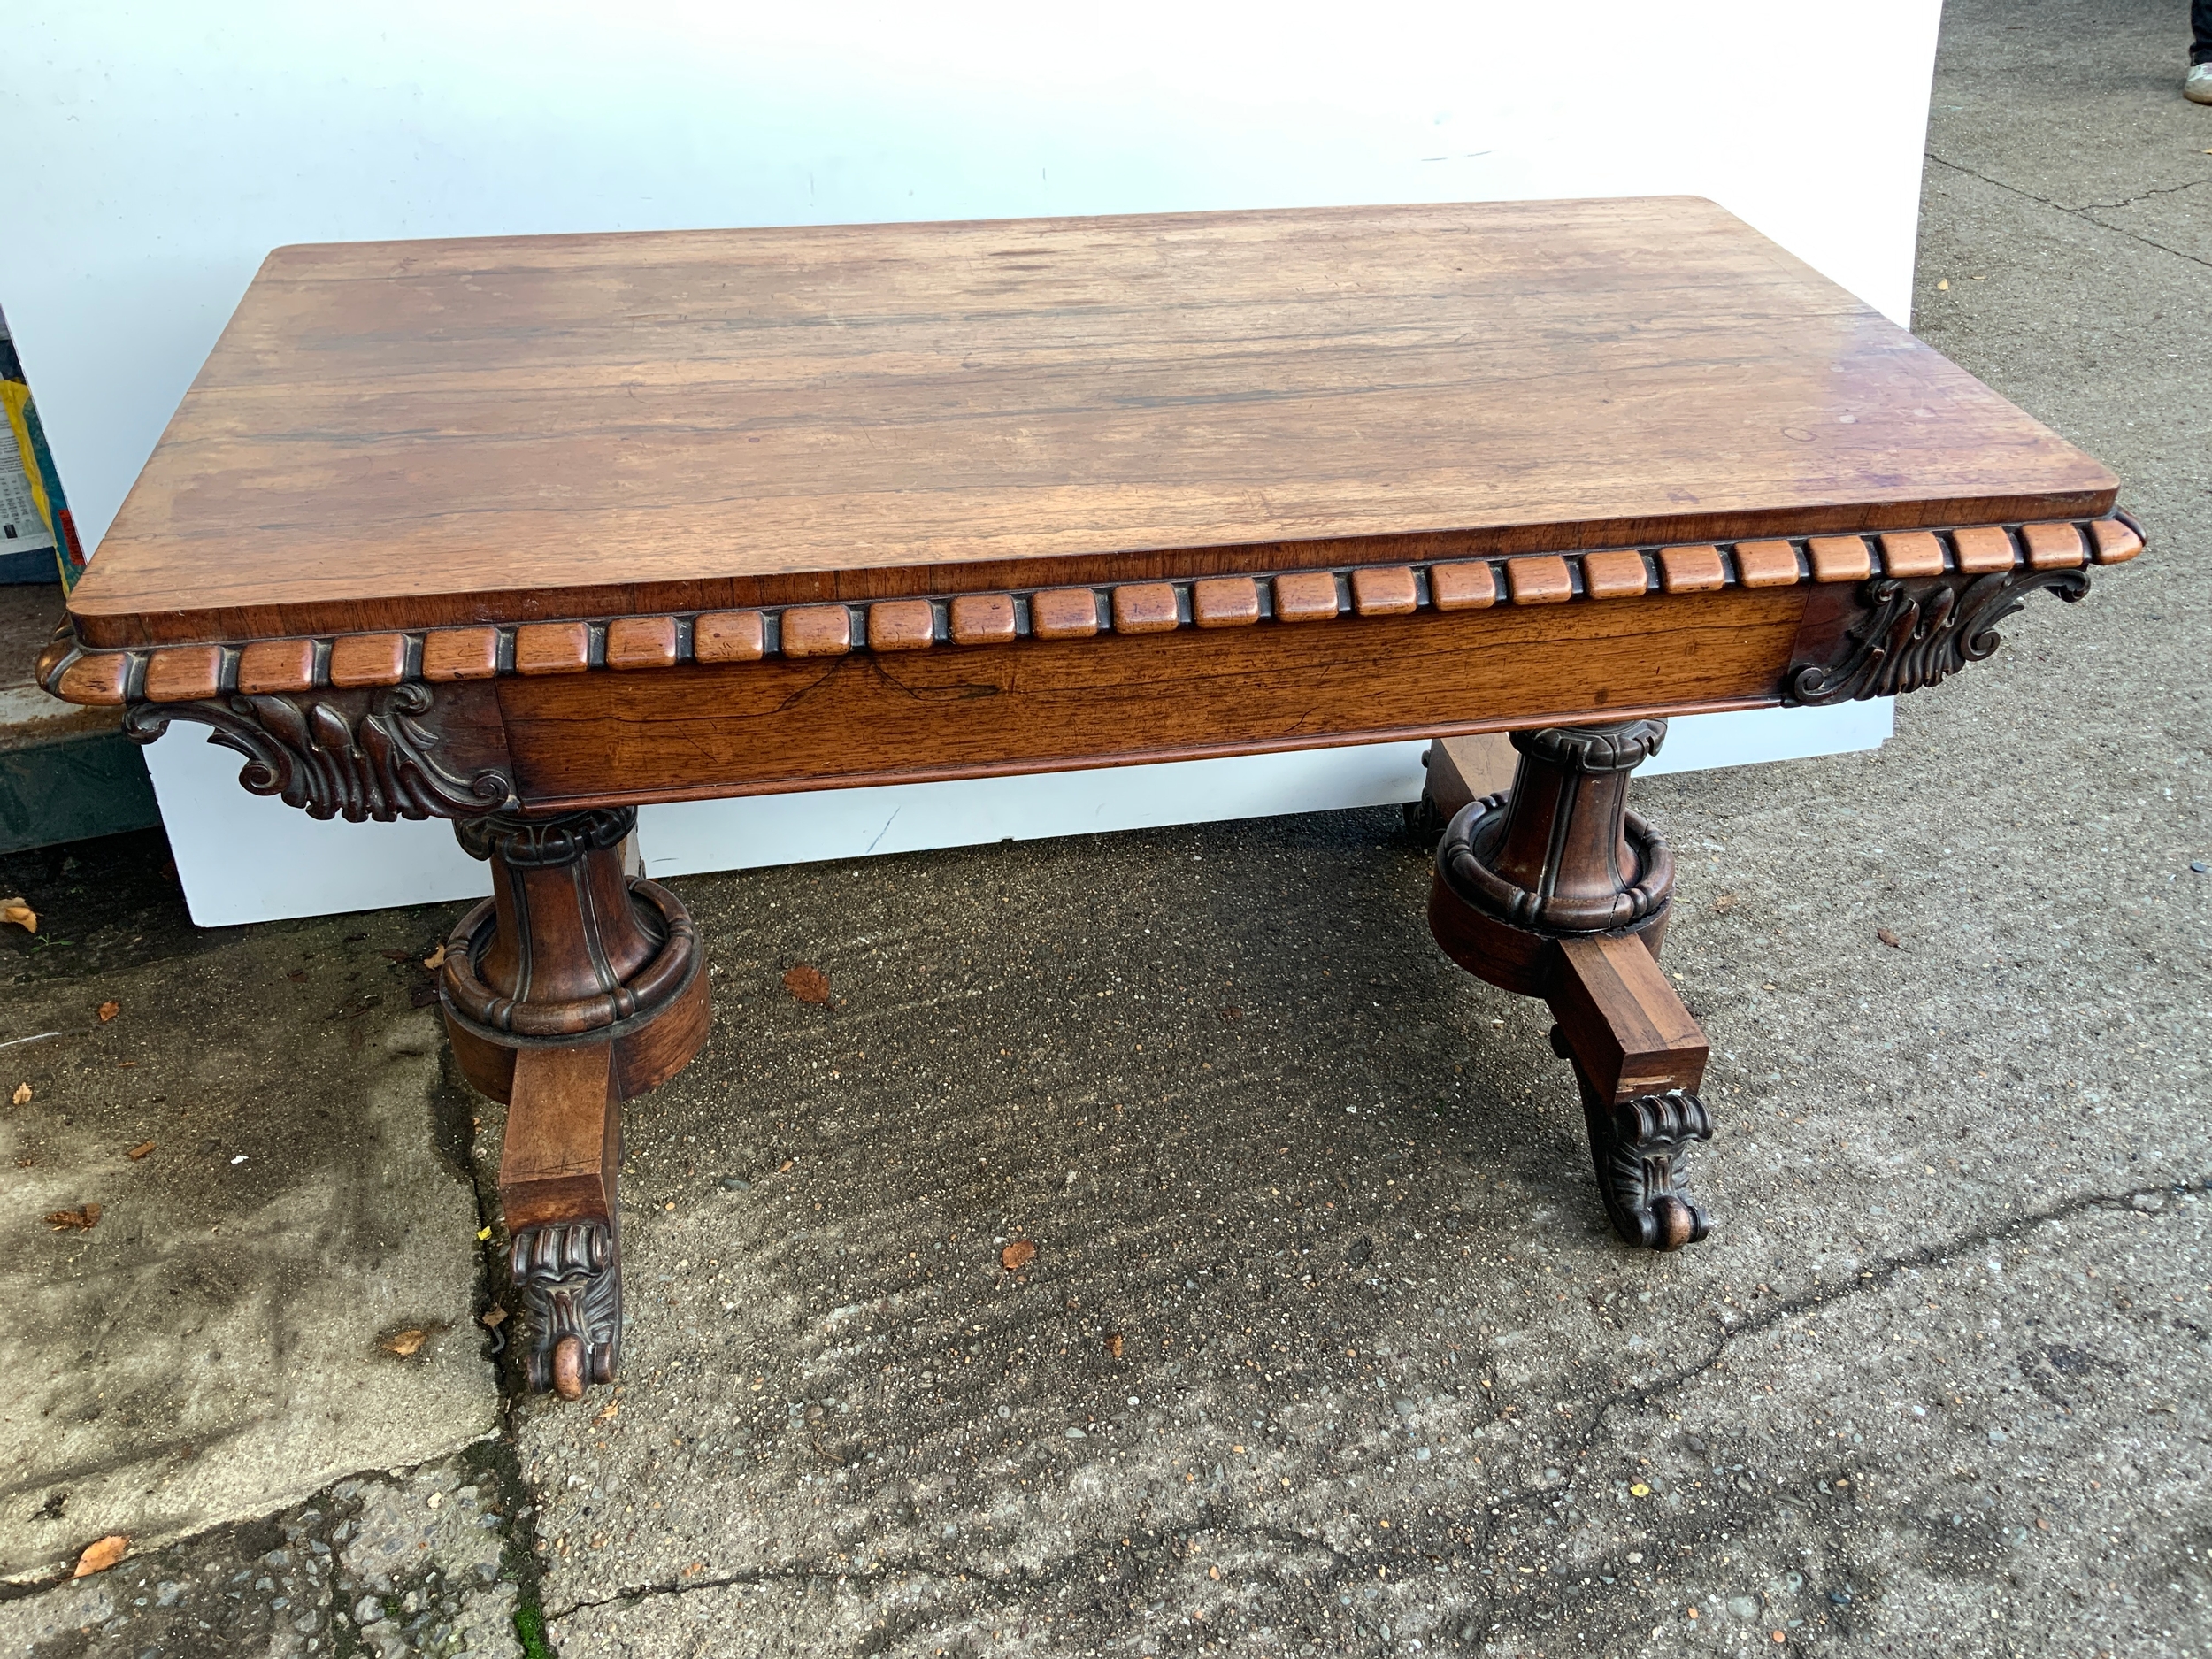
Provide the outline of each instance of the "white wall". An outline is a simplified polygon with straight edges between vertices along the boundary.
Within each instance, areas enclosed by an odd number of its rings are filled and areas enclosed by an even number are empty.
[[[5,122],[12,165],[0,288],[86,542],[96,542],[267,248],[318,240],[1686,191],[1713,197],[1901,323],[1907,318],[1921,157],[1939,0],[1867,0],[1849,12],[1740,0],[1539,6],[1494,0],[1384,6],[888,4],[596,4],[386,0],[373,9],[207,0],[187,5],[86,0],[9,22]],[[176,733],[150,752],[195,912],[203,921],[432,897],[400,827],[355,832],[349,888],[279,887],[239,852],[226,816],[265,805],[186,787]],[[1341,777],[1302,761],[1305,806],[1344,803],[1368,787],[1374,763],[1352,758]],[[805,803],[821,837],[850,833],[855,796],[834,791]],[[309,840],[292,858],[301,871],[328,868],[327,848]],[[296,819],[270,835],[319,838],[328,827]],[[1747,726],[1739,759],[1763,753]]]

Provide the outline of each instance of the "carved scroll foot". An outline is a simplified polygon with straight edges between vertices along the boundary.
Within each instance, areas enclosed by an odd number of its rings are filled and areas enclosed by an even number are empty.
[[[1561,941],[1550,1003],[1560,1022],[1551,1035],[1555,1050],[1573,1064],[1601,1196],[1617,1233],[1630,1245],[1671,1251],[1709,1236],[1710,1218],[1687,1194],[1682,1182],[1689,1144],[1712,1136],[1709,1117],[1696,1093],[1709,1051],[1703,1034],[1647,951],[1635,940],[1602,936]]]
[[[1620,1237],[1629,1244],[1669,1252],[1707,1238],[1711,1227],[1707,1212],[1688,1195],[1684,1182],[1690,1143],[1710,1139],[1712,1129],[1705,1109],[1696,1094],[1679,1089],[1611,1103],[1600,1102],[1586,1087],[1583,1102],[1595,1170],[1608,1214]]]
[[[576,1399],[588,1385],[615,1380],[620,1341],[619,1253],[616,1184],[620,1156],[619,1100],[615,1089],[610,1044],[571,1046],[534,1045],[519,1052],[515,1064],[499,1176],[500,1202],[511,1233],[510,1269],[527,1326],[521,1354],[528,1386]]]
[[[511,1271],[530,1328],[530,1341],[522,1353],[527,1383],[534,1391],[551,1390],[565,1399],[579,1399],[588,1384],[611,1384],[618,1373],[621,1320],[618,1240],[612,1224],[588,1221],[558,1223],[522,1229],[512,1236],[510,1255]]]

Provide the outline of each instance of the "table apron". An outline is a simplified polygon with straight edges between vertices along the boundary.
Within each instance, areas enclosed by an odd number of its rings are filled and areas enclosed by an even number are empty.
[[[519,795],[530,811],[1053,771],[1369,742],[1588,720],[1770,706],[1778,702],[1810,590],[1798,588],[1332,621],[955,649],[503,680],[496,692]]]

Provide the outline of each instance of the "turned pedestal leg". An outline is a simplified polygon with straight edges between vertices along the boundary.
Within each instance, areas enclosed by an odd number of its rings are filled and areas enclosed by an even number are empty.
[[[1684,1163],[1691,1142],[1710,1138],[1710,1123],[1697,1094],[1709,1051],[1703,1034],[1656,966],[1672,887],[1672,860],[1661,839],[1624,805],[1629,773],[1663,741],[1664,721],[1643,720],[1605,726],[1547,729],[1512,735],[1520,757],[1511,791],[1474,800],[1453,815],[1438,846],[1429,919],[1439,945],[1463,967],[1502,988],[1544,999],[1555,1012],[1554,1048],[1574,1064],[1601,1194],[1615,1228],[1629,1243],[1670,1250],[1706,1237],[1709,1219],[1683,1188]]]
[[[615,1380],[621,1335],[617,1179],[620,1152],[619,1103],[673,1076],[703,1045],[709,1025],[708,985],[688,912],[659,885],[625,874],[622,849],[636,817],[626,808],[535,820],[495,816],[457,827],[464,849],[491,864],[495,895],[465,916],[448,941],[440,991],[458,1064],[476,1088],[509,1103],[499,1194],[511,1240],[511,1271],[529,1325],[522,1352],[530,1386],[576,1398],[588,1384]]]

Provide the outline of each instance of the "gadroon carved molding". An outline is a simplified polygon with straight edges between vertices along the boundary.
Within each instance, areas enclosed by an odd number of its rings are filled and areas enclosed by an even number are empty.
[[[239,781],[250,793],[275,796],[318,818],[342,818],[349,822],[477,818],[519,805],[512,778],[501,767],[480,767],[465,774],[444,764],[437,752],[445,741],[425,720],[435,703],[433,688],[416,681],[372,692],[330,692],[304,696],[243,695],[184,703],[142,703],[131,707],[122,721],[126,734],[143,744],[157,740],[175,720],[205,725],[213,741],[247,757]]]
[[[955,647],[982,648],[1202,629],[1289,625],[1487,608],[1592,603],[1723,590],[2048,572],[2133,559],[2145,547],[2139,526],[2124,513],[2102,519],[1606,549],[825,603],[89,651],[65,634],[40,659],[40,684],[64,701],[96,705],[211,702],[227,696],[288,696],[314,692],[607,671],[618,672]]]

